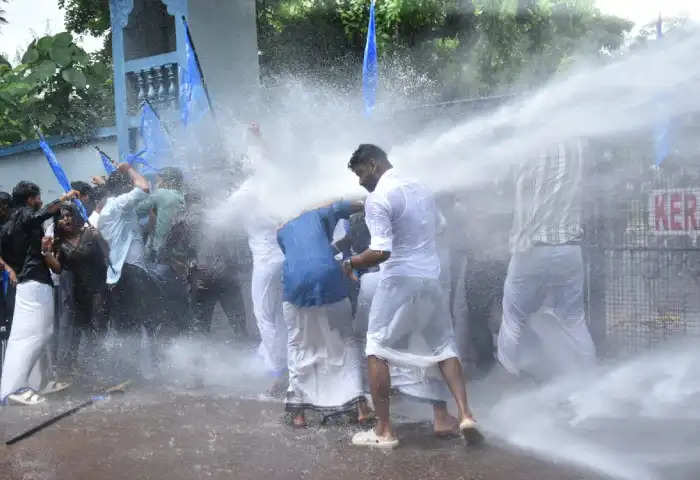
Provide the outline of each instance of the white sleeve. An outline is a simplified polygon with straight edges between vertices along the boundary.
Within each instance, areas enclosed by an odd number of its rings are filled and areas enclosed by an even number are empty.
[[[137,187],[135,187],[129,192],[118,196],[114,198],[115,208],[119,210],[123,210],[133,208],[140,202],[148,197],[148,193]]]
[[[387,199],[377,197],[374,195],[370,195],[365,204],[365,221],[371,236],[369,249],[376,251],[392,252],[393,244],[393,236],[391,220],[391,207]]]

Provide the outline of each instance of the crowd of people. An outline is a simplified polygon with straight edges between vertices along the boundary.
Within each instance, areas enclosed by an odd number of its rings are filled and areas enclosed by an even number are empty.
[[[464,282],[455,282],[450,272],[466,273],[458,259],[442,254],[442,237],[449,224],[428,186],[395,168],[381,147],[364,143],[351,155],[348,166],[368,193],[366,199],[338,200],[300,213],[294,218],[280,218],[260,194],[258,173],[266,169],[264,148],[255,171],[229,198],[225,207],[244,227],[253,262],[250,294],[260,339],[258,351],[271,378],[269,393],[283,397],[293,427],[306,427],[308,410],[325,413],[356,412],[359,423],[377,422],[375,426],[352,437],[355,445],[394,448],[399,441],[390,421],[390,396],[395,390],[433,405],[435,435],[463,434],[471,442],[481,438],[467,400],[465,374],[468,301]],[[164,167],[150,180],[126,162],[108,176],[72,184],[73,190],[44,206],[38,185],[21,180],[10,194],[0,193],[0,265],[5,277],[0,314],[0,331],[7,339],[0,389],[3,404],[38,405],[50,394],[69,388],[68,375],[78,367],[78,351],[97,356],[108,330],[125,335],[147,332],[149,353],[155,366],[162,360],[158,347],[176,336],[209,334],[215,303],[220,302],[234,330],[245,332],[244,293],[227,256],[229,238],[205,227],[205,196],[185,187],[182,170]],[[524,165],[516,180],[517,205],[511,245],[513,254],[504,287],[502,324],[493,341],[500,364],[513,376],[521,373],[522,341],[529,316],[544,307],[564,332],[578,366],[592,362],[596,354],[583,315],[583,269],[580,250],[581,230],[577,203],[581,150],[560,148]],[[72,326],[58,373],[48,376],[47,352],[55,327]],[[253,125],[250,136],[262,146],[259,129]],[[448,413],[448,401],[456,402],[456,417]]]

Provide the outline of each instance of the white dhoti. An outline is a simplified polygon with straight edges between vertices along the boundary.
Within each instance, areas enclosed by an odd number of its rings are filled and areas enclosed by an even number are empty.
[[[34,281],[29,281],[18,284],[17,288],[12,328],[9,339],[0,384],[0,397],[4,400],[7,396],[25,388],[39,390],[44,380],[42,371],[37,369],[40,359],[45,358],[46,348],[53,333],[54,303],[52,286]]]
[[[503,317],[498,336],[498,359],[505,369],[515,375],[524,370],[537,374],[535,370],[560,373],[588,368],[595,363],[595,348],[585,320],[583,295],[584,277],[581,247],[574,245],[535,247],[526,252],[516,253],[511,258],[504,287],[503,308]],[[558,353],[553,358],[532,360],[534,352],[529,350],[542,350],[537,346],[528,348],[534,339],[546,346],[550,344],[558,346]],[[534,315],[542,309],[536,329],[532,330]],[[537,366],[533,362],[542,364]]]
[[[389,361],[392,387],[398,388],[400,392],[421,399],[431,401],[447,401],[451,396],[437,365],[441,361],[458,356],[456,351],[452,319],[448,309],[447,302],[438,280],[411,277],[391,276],[380,280],[370,308],[367,335],[366,354],[382,358]]]
[[[339,302],[327,305],[311,307],[299,307],[287,302],[283,303],[283,311],[288,330],[288,357],[289,385],[286,402],[287,411],[309,408],[322,411],[339,412],[352,409],[363,396],[361,365],[362,360],[359,343],[353,334],[351,304],[347,298]]]
[[[267,369],[274,374],[280,374],[287,369],[287,329],[282,310],[282,262],[267,262],[254,260],[252,279],[252,300],[254,313],[261,338],[258,352],[264,360]]]

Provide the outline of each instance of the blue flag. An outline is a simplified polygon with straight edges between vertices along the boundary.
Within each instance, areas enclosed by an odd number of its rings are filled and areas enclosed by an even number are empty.
[[[99,151],[100,156],[105,170],[107,174],[108,175],[110,175],[114,170],[115,172],[116,168],[112,163],[111,159],[103,152]]]
[[[7,296],[8,292],[9,282],[10,284],[9,275],[9,274],[7,270],[3,270],[1,278],[2,288],[4,296]]]
[[[655,164],[658,168],[668,156],[670,152],[670,120],[668,111],[663,102],[659,102],[657,105],[658,115],[658,120],[654,128],[654,138]],[[662,24],[662,18],[659,14],[656,31],[657,35],[657,40],[661,41],[663,37]]]
[[[371,0],[370,9],[370,13],[366,43],[364,52],[363,69],[363,95],[366,114],[370,115],[374,109],[376,100],[376,93],[378,82],[377,52],[376,43],[375,18],[375,0]]]
[[[60,186],[66,193],[72,190],[70,183],[66,175],[64,170],[57,160],[54,153],[41,133],[39,133],[40,141],[40,146],[44,153],[50,166],[52,169]],[[80,200],[76,198],[74,201],[76,204],[81,215],[85,221],[88,221],[88,217],[86,209]]]
[[[140,127],[140,133],[143,143],[143,149],[138,153],[133,155],[129,155],[127,159],[128,163],[140,163],[148,171],[156,172],[157,170],[166,166],[172,166],[174,159],[170,139],[161,123],[161,120],[148,102],[143,102],[142,109]]]
[[[185,18],[183,16],[182,20],[185,27],[185,45],[186,65],[180,65],[179,76],[179,95],[180,111],[183,124],[186,126],[191,123],[196,123],[207,113],[211,110],[207,94],[205,88],[202,74],[199,67],[195,49],[190,38],[189,29]]]

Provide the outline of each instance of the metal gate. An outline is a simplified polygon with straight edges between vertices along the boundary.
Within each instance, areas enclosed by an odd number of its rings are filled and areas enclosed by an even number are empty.
[[[590,172],[587,193],[590,197],[586,249],[589,259],[588,283],[587,287],[589,323],[603,355],[623,355],[649,349],[667,340],[700,336],[700,158],[668,159],[660,168],[648,166],[654,163],[646,145],[603,147],[597,153],[603,161],[595,164],[596,171]]]

